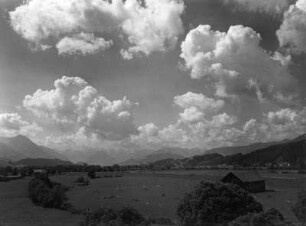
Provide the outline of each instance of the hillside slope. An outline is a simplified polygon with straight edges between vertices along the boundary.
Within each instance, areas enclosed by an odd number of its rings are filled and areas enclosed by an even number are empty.
[[[65,165],[72,165],[73,163],[69,161],[65,161],[57,159],[51,159],[35,158],[37,159],[30,158],[26,158],[28,159],[23,159],[16,162],[14,163],[17,165],[34,166],[48,166]]]
[[[21,135],[19,135],[15,137],[0,137],[0,159],[11,160],[15,161],[18,160],[26,158],[43,158],[52,159],[59,158],[57,159],[67,160],[67,158],[61,154],[49,148],[41,146],[39,146],[26,137]]]

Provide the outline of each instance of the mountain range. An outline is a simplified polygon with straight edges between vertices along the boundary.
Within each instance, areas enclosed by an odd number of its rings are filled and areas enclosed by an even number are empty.
[[[244,149],[240,147],[233,147],[229,149],[236,154],[230,155],[225,155],[219,154],[220,150],[223,152],[226,148],[222,149],[217,149],[211,150],[207,152],[209,154],[197,155],[192,157],[179,160],[175,159],[161,160],[151,164],[165,167],[178,166],[190,167],[201,166],[233,165],[245,166],[264,165],[274,163],[289,163],[292,165],[297,165],[301,162],[306,163],[306,135],[302,135],[292,140],[288,140],[279,142],[272,142],[270,146],[263,145],[263,147],[258,149],[259,150],[250,151],[250,149],[254,148],[254,145],[248,146]],[[242,153],[238,153],[237,149],[243,151]],[[262,147],[262,144],[258,145]]]
[[[7,165],[9,161],[18,162],[26,165],[30,163],[37,165],[41,162],[45,164],[52,165],[59,163],[66,164],[71,164],[67,161],[78,162],[85,162],[89,164],[106,165],[111,165],[118,163],[121,165],[127,165],[148,164],[169,159],[176,161],[165,161],[181,165],[189,166],[226,164],[237,165],[248,165],[261,164],[275,162],[288,162],[294,164],[301,159],[306,161],[306,135],[302,135],[292,140],[285,140],[277,142],[259,143],[243,146],[226,147],[213,149],[206,151],[199,149],[189,149],[165,147],[156,151],[157,150],[120,151],[109,152],[103,149],[97,150],[88,150],[81,152],[79,151],[67,150],[61,153],[50,148],[37,145],[28,138],[20,135],[15,137],[0,137],[0,165]],[[55,159],[55,161],[51,162],[45,159]],[[62,161],[57,163],[56,159]],[[39,159],[34,161],[30,159]]]

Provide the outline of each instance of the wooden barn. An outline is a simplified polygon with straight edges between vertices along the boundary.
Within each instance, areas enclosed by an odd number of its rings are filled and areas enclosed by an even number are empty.
[[[231,172],[221,179],[221,182],[226,183],[231,183],[236,184],[240,186],[249,192],[253,193],[264,192],[265,190],[265,180],[256,172],[249,171],[247,172],[234,172],[236,173]]]

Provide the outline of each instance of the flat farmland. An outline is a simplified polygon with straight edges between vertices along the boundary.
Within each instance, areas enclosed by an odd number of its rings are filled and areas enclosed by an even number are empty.
[[[84,209],[89,208],[93,210],[101,207],[120,208],[126,206],[132,206],[139,210],[145,217],[165,217],[175,220],[176,216],[176,209],[179,202],[185,193],[192,190],[201,180],[216,181],[228,171],[202,170],[198,171],[165,171],[153,173],[137,173],[123,174],[123,177],[99,178],[91,181],[91,185],[80,187],[75,185],[74,181],[80,176],[86,176],[86,173],[68,173],[64,175],[60,175],[52,176],[51,179],[71,187],[67,194],[72,205],[78,209]],[[51,226],[55,225],[66,226],[77,226],[83,217],[80,215],[73,215],[68,211],[64,211],[53,209],[46,209],[33,205],[27,195],[27,186],[30,179],[23,179],[19,180],[0,183],[0,226]],[[261,174],[265,179],[268,191],[262,193],[254,194],[255,198],[263,204],[264,208],[278,208],[285,216],[289,221],[297,222],[291,210],[292,205],[296,201],[298,191],[303,188],[306,188],[306,175],[301,175],[292,173],[288,174],[280,174],[261,172]]]
[[[68,212],[55,209],[47,209],[40,207],[34,205],[28,197],[27,190],[29,179],[23,179],[7,182],[0,182],[0,225],[3,226],[56,226],[77,226],[81,220],[81,216],[77,215],[73,215]]]
[[[119,208],[125,206],[133,206],[143,214],[148,217],[167,217],[172,219],[176,219],[176,208],[180,200],[186,192],[191,191],[201,180],[216,181],[227,171],[208,170],[210,171],[167,171],[152,173],[142,173],[126,174],[122,177],[102,178],[92,180],[90,186],[80,187],[75,186],[73,182],[81,174],[69,174],[61,176],[56,176],[52,179],[72,187],[73,186],[72,190],[67,193],[71,202],[77,209],[82,209],[86,208],[95,209],[102,207]],[[263,204],[264,208],[278,208],[287,218],[295,223],[296,219],[291,210],[292,205],[296,200],[298,191],[303,188],[306,188],[306,179],[305,175],[291,174],[275,174],[262,172],[261,175],[265,178],[267,191],[262,193],[254,194],[255,198]]]

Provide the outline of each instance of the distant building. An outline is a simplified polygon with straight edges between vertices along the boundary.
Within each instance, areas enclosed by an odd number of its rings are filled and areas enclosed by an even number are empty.
[[[251,171],[247,171],[245,172],[234,172],[236,173],[231,172],[221,179],[221,182],[226,183],[231,183],[236,184],[240,186],[246,190],[253,193],[264,192],[265,190],[265,181],[257,172]]]
[[[44,169],[34,169],[33,171],[34,175],[45,174],[46,174],[46,170]]]

